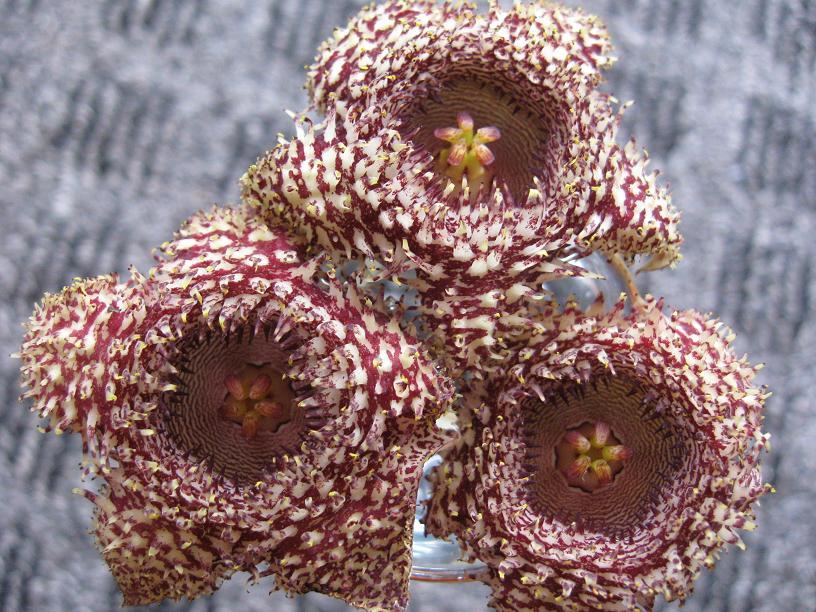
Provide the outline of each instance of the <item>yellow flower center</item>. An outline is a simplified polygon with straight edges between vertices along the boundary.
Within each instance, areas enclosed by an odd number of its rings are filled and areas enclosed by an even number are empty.
[[[434,137],[451,144],[440,152],[437,168],[439,172],[451,178],[457,191],[461,189],[464,177],[471,195],[475,196],[483,185],[488,187],[493,177],[490,167],[496,158],[486,144],[499,140],[501,133],[498,128],[491,126],[482,127],[474,132],[474,121],[468,113],[460,112],[457,116],[457,127],[443,127],[434,130]]]
[[[280,374],[268,366],[249,365],[242,373],[228,375],[224,381],[226,392],[223,405],[221,409],[221,415],[224,419],[240,425],[244,436],[248,440],[254,438],[259,431],[276,431],[280,425],[290,420],[294,395]]]
[[[623,469],[624,463],[632,457],[632,450],[620,443],[607,424],[602,422],[585,423],[578,427],[567,431],[556,448],[556,466],[570,485],[591,493],[612,483],[617,474]]]

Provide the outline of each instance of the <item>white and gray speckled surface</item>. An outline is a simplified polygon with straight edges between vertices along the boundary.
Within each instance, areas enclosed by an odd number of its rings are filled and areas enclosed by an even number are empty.
[[[43,291],[56,291],[73,278],[150,265],[149,249],[171,235],[178,223],[196,209],[237,198],[237,177],[290,124],[282,109],[303,107],[303,65],[312,59],[317,43],[358,8],[359,0],[229,0],[108,0],[93,2],[3,0],[0,9],[0,375],[0,610],[109,610],[122,600],[86,532],[91,507],[70,491],[78,483],[79,440],[39,435],[32,416],[17,401],[17,363],[7,356],[19,346],[21,323]],[[582,4],[608,22],[620,58],[607,86],[622,99],[636,99],[625,120],[673,187],[676,204],[684,211],[685,259],[677,271],[644,279],[646,287],[678,306],[714,311],[737,330],[737,348],[768,364],[761,378],[776,393],[767,406],[767,428],[775,438],[766,471],[779,493],[763,501],[758,531],[747,536],[748,551],[727,551],[714,572],[705,573],[686,610],[799,610],[816,608],[816,467],[813,387],[816,364],[816,315],[813,302],[816,210],[816,2],[803,0],[589,0]],[[214,596],[189,604],[160,606],[168,610],[342,610],[346,607],[324,597],[286,599],[235,579]],[[483,610],[486,591],[479,585],[415,585],[412,610]]]

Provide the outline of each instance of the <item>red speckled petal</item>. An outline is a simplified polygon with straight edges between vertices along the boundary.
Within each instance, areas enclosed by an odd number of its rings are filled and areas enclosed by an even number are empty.
[[[140,495],[127,488],[127,475],[121,470],[114,470],[106,477],[109,484],[98,494],[87,491],[78,491],[96,505],[94,530],[98,547],[123,593],[125,606],[145,605],[166,599],[193,599],[198,596],[213,593],[238,567],[236,549],[239,534],[238,530],[197,528],[189,529],[181,528],[161,516],[161,508],[145,503]]]
[[[531,81],[544,87],[557,80],[585,80],[590,82],[599,80],[599,70],[611,65],[610,46],[606,29],[595,17],[551,3],[518,4],[509,10],[503,10],[493,1],[487,14],[481,14],[468,4],[427,0],[395,0],[365,8],[343,29],[322,45],[316,62],[310,70],[308,87],[315,103],[323,108],[333,100],[366,105],[370,90],[385,79],[397,87],[401,81],[415,85],[441,74],[471,70],[493,74],[514,71],[526,74]]]
[[[108,355],[115,355],[121,350],[122,340],[137,330],[145,315],[142,290],[119,282],[117,276],[105,276],[92,279],[78,280],[58,294],[47,294],[25,325],[26,333],[20,353],[24,398],[33,398],[33,409],[43,418],[48,420],[48,428],[60,433],[64,431],[77,431],[82,434],[86,451],[92,458],[104,453],[107,442],[101,414],[105,407],[116,401],[123,381],[129,373],[119,365],[108,361]]]

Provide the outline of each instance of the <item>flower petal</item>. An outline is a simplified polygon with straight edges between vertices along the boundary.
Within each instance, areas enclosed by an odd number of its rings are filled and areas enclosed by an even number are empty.
[[[401,83],[415,83],[490,64],[490,77],[525,74],[532,81],[545,87],[556,79],[572,79],[590,82],[599,80],[599,70],[612,64],[607,32],[597,18],[558,5],[541,3],[517,4],[510,10],[503,10],[495,2],[484,16],[469,6],[421,0],[393,0],[365,8],[344,28],[323,44],[316,62],[310,69],[308,87],[314,102],[322,109],[335,99],[348,103],[370,104],[365,95],[373,87],[398,88]]]
[[[94,530],[99,548],[124,596],[123,606],[146,605],[167,599],[177,600],[182,598],[193,599],[200,595],[210,594],[239,567],[232,555],[238,540],[236,531],[179,528],[173,521],[162,517],[162,508],[153,506],[126,489],[126,474],[116,469],[105,477],[109,484],[99,495],[85,490],[80,492],[96,505]]]
[[[145,316],[141,289],[118,282],[117,276],[103,276],[92,279],[78,280],[57,295],[47,294],[26,324],[26,333],[20,353],[22,377],[23,397],[34,399],[33,409],[43,418],[48,420],[48,428],[57,431],[79,431],[83,437],[85,451],[92,460],[88,468],[93,469],[97,459],[108,452],[109,441],[103,433],[101,410],[116,402],[129,378],[127,370],[118,363],[106,361],[106,356],[120,351],[122,339],[136,332]]]
[[[624,107],[612,118],[604,100],[588,98],[583,104],[587,118],[586,125],[594,126],[575,147],[575,157],[592,160],[585,167],[577,166],[578,171],[592,169],[592,176],[583,175],[568,179],[587,186],[587,206],[577,210],[572,222],[577,227],[585,228],[578,238],[590,249],[599,249],[608,254],[618,253],[630,260],[637,255],[649,255],[649,262],[640,269],[646,271],[674,265],[679,261],[682,238],[678,230],[679,214],[672,204],[668,190],[658,184],[658,172],[647,172],[649,158],[645,151],[639,150],[633,139],[622,147],[615,142]]]
[[[341,598],[353,606],[368,609],[404,609],[408,600],[407,586],[412,566],[411,539],[418,481],[421,476],[421,464],[444,442],[442,437],[425,437],[418,446],[416,439],[399,436],[399,441],[390,436],[392,441],[388,456],[376,476],[358,480],[352,493],[335,499],[342,511],[337,518],[327,521],[321,518],[308,523],[300,534],[290,538],[277,547],[269,557],[270,569],[280,587],[291,593],[302,593],[313,590]],[[367,461],[363,456],[354,462]]]

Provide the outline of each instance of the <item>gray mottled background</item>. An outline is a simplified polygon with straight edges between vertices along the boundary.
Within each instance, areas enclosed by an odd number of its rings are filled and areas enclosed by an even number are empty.
[[[0,610],[105,610],[119,607],[120,596],[86,533],[91,505],[70,493],[78,482],[79,440],[38,434],[33,416],[17,403],[17,363],[7,356],[19,346],[21,323],[43,291],[56,291],[75,277],[149,266],[149,249],[167,238],[180,221],[199,207],[237,199],[237,177],[290,124],[282,108],[302,108],[304,71],[319,41],[359,8],[360,0],[257,0],[253,2],[202,0],[107,0],[93,1],[1,0],[0,5],[0,411]],[[767,405],[767,428],[774,435],[774,451],[764,465],[779,492],[762,503],[758,531],[747,536],[748,552],[730,551],[699,582],[687,610],[816,610],[816,423],[811,396],[816,366],[816,317],[813,310],[816,198],[816,0],[587,0],[584,5],[608,22],[620,57],[608,85],[621,99],[636,99],[625,124],[651,152],[684,212],[685,258],[677,272],[644,279],[646,287],[677,305],[715,311],[736,329],[738,349],[768,364],[762,378],[776,393]],[[260,585],[248,591],[239,577],[211,598],[161,609],[340,610],[345,607],[321,596],[288,600]],[[413,590],[412,610],[483,610],[486,592],[480,585],[434,586],[419,584]]]

